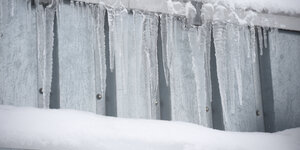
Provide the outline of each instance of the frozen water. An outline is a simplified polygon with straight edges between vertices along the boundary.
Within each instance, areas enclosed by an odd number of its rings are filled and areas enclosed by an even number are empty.
[[[12,1],[4,0],[0,2],[1,7],[0,34],[1,34],[0,47],[0,56],[2,57],[0,62],[1,68],[0,73],[1,77],[1,99],[5,99],[9,101],[5,101],[1,100],[1,103],[8,104],[41,107],[49,107],[49,99],[52,70],[52,61],[53,37],[53,30],[54,10],[46,9],[46,10],[38,5],[36,9],[31,9],[31,1],[20,1],[14,0]],[[31,101],[21,101],[23,97],[31,97]],[[42,89],[43,95],[38,92],[41,87]]]
[[[263,47],[264,41],[265,41],[263,36],[264,36],[262,32],[263,32],[261,27],[257,27],[257,32],[259,45],[260,55],[263,55]]]
[[[105,102],[106,74],[105,53],[104,21],[105,8],[101,5],[85,5],[82,3],[75,3],[71,5],[60,4],[59,9],[60,22],[58,25],[58,36],[59,44],[58,42],[59,54],[59,76],[60,98],[60,108],[69,108],[95,112],[101,114],[105,114]],[[96,96],[99,94],[103,97],[99,101]]]
[[[39,87],[41,88],[42,96],[38,96],[40,100],[39,107],[49,108],[50,98],[51,87],[52,75],[52,59],[54,35],[53,29],[54,23],[54,18],[55,10],[54,10],[50,8],[45,8],[41,5],[37,5],[36,11],[37,23],[36,21],[37,38],[38,62],[39,80]]]
[[[165,15],[161,15],[161,25],[163,63],[166,81],[170,89],[171,113],[171,119],[174,120],[191,122],[207,126],[212,126],[211,119],[211,98],[210,75],[210,68],[209,70],[210,62],[210,25],[206,24],[200,27],[188,26],[186,22],[185,18],[176,17]],[[206,111],[207,107],[209,111]]]
[[[250,31],[247,26],[241,26],[228,23],[218,22],[219,21],[213,23],[213,32],[216,55],[217,67],[217,73],[221,98],[225,131],[226,130],[241,131],[263,131],[263,120],[255,115],[256,109],[261,110],[261,104],[260,89],[259,73],[257,57],[257,46],[255,43],[255,32],[254,27],[250,27]]]
[[[150,13],[149,14],[138,11],[128,12],[126,9],[108,10],[109,19],[110,49],[110,61],[115,64],[116,82],[117,116],[123,117],[142,118],[159,118],[158,77],[157,49],[158,23],[158,16],[154,14]],[[112,70],[114,66],[110,66]]]

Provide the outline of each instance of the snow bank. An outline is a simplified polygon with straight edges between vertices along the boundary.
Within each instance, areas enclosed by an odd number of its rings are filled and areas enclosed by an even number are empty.
[[[227,5],[232,8],[238,8],[246,10],[254,10],[258,12],[278,13],[281,13],[291,15],[295,15],[300,14],[300,0],[202,0],[203,2],[207,2],[217,4],[223,4]]]
[[[72,110],[52,110],[32,108],[21,108],[10,106],[0,105],[0,147],[8,147],[34,149],[82,149],[121,150],[127,149],[134,150],[148,149],[181,150],[181,149],[188,150],[244,150],[295,150],[300,148],[300,128],[287,130],[271,134],[269,133],[249,133],[227,132],[215,130],[192,124],[187,123],[163,121],[126,119],[102,116],[91,113]]]

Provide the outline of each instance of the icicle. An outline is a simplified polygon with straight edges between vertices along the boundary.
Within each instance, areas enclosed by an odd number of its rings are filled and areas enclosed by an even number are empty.
[[[268,28],[264,27],[263,30],[263,38],[264,48],[267,48],[268,47],[267,34]]]
[[[115,31],[114,32],[115,28],[115,24],[114,20],[116,16],[115,15],[115,10],[111,9],[108,8],[107,10],[108,14],[108,18],[109,30],[109,47],[110,63],[110,70],[112,71],[114,70],[115,62],[114,57],[115,59],[115,48],[113,44],[111,43],[115,43],[114,35],[113,35]]]
[[[75,6],[74,5],[74,1],[72,0],[70,2],[70,4],[72,8],[73,10]]]
[[[39,67],[38,65],[39,75],[39,86],[42,87],[43,96],[40,99],[39,107],[46,108],[48,108],[50,103],[51,82],[52,80],[52,54],[53,50],[54,34],[53,30],[54,22],[54,18],[55,10],[48,8],[45,9],[42,5],[37,5],[36,14],[37,20],[36,24],[37,32],[37,41],[38,57]]]
[[[15,0],[11,0],[11,12],[10,13],[11,17],[13,17],[15,13],[16,1]]]
[[[161,36],[163,48],[162,52],[163,60],[164,75],[165,77],[167,86],[169,85],[170,75],[170,68],[172,61],[172,50],[177,47],[175,47],[174,38],[174,25],[175,19],[173,16],[163,15],[162,14],[161,31]],[[169,34],[166,34],[167,33]]]
[[[256,60],[256,41],[255,32],[255,28],[256,27],[252,26],[250,28],[250,48],[252,55],[252,60],[254,64]]]
[[[234,57],[235,62],[234,62],[236,74],[238,88],[239,104],[242,105],[243,105],[243,92],[242,71],[241,65],[240,61],[241,63],[241,58],[242,56],[240,55],[241,51],[240,46],[240,30],[244,30],[244,28],[242,27],[236,26],[235,29],[237,30],[236,33],[236,37],[238,42],[237,43],[237,48],[235,53],[237,54],[234,55],[235,59]]]
[[[45,104],[44,107],[48,108],[50,103],[51,84],[52,80],[52,72],[53,58],[52,53],[53,55],[54,37],[54,33],[53,29],[54,25],[54,20],[55,10],[54,10],[50,8],[46,8],[45,16],[46,16],[45,20],[46,24],[46,30],[45,28],[46,34],[45,48],[44,55],[44,79],[43,83],[44,95]]]
[[[32,0],[28,0],[26,1],[27,5],[26,12],[26,18],[27,16],[26,21],[26,26],[27,32],[31,32],[32,20],[31,22],[32,17],[31,19],[32,16],[31,13],[32,15],[32,11],[31,4],[32,6],[31,1]]]
[[[245,39],[247,52],[247,58],[250,58],[251,49],[250,48],[250,40],[248,27],[247,29],[243,29],[243,38]]]
[[[103,7],[98,6],[97,9],[98,9],[97,20],[97,34],[98,44],[99,55],[101,56],[97,56],[100,58],[101,69],[100,67],[101,72],[100,75],[101,81],[100,79],[101,88],[101,92],[104,93],[105,93],[106,83],[106,66],[105,49],[105,42],[104,25],[104,17],[105,11]]]
[[[226,44],[227,32],[225,23],[218,22],[213,24],[213,32],[214,42],[216,53],[215,51],[216,58],[225,58],[227,52],[226,51]],[[227,68],[219,67],[217,67],[218,77],[219,84],[220,88],[221,102],[223,110],[223,114],[228,114],[228,104],[227,106],[228,100],[226,91],[227,87],[226,86],[228,82],[228,80],[226,76],[218,73],[225,73],[227,72]],[[228,64],[226,63],[228,62],[224,59],[221,59],[217,60],[217,66],[221,66]],[[223,115],[224,119],[224,125],[226,125],[228,121],[228,115]]]
[[[63,4],[63,0],[56,0],[56,6],[57,4],[56,9],[56,13],[57,21],[57,25],[60,26],[60,20],[61,22],[60,17],[60,11]]]
[[[3,18],[3,8],[4,2],[2,1],[0,1],[0,24],[2,22]]]
[[[167,54],[168,49],[169,45],[168,47],[168,42],[169,40],[167,36],[167,29],[171,27],[167,26],[169,25],[168,18],[166,15],[160,15],[161,21],[160,25],[161,27],[161,32],[162,48],[162,57],[163,65],[164,75],[166,82],[167,85],[169,85],[169,67],[167,62],[168,58],[168,52]]]
[[[259,46],[260,52],[261,57],[263,54],[263,41],[264,41],[262,33],[262,29],[263,28],[259,27],[257,29],[258,33],[257,31],[258,37]]]

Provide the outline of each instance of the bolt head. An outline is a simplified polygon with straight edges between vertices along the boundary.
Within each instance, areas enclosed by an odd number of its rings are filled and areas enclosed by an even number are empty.
[[[206,107],[206,112],[209,112],[209,107]]]
[[[256,116],[260,116],[260,111],[258,110],[256,110]]]
[[[97,94],[96,97],[98,100],[102,99],[102,95],[101,94]]]
[[[43,94],[43,88],[40,88],[39,91],[40,94]]]
[[[155,104],[156,105],[158,105],[158,101],[156,99]]]

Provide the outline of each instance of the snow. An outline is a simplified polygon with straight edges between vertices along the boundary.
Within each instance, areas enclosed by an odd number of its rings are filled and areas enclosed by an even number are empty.
[[[105,149],[103,150],[126,149],[136,150],[145,149],[153,149],[176,150],[182,149],[187,150],[197,150],[201,149],[208,150],[215,150],[219,149],[226,150],[264,150],[268,149],[277,150],[297,150],[300,146],[300,128],[296,128],[274,133],[246,133],[220,131],[203,127],[198,125],[188,123],[164,121],[133,119],[128,119],[109,117],[98,115],[91,113],[72,110],[65,110],[61,109],[57,110],[41,109],[26,107],[17,107],[4,105],[0,105],[0,147],[34,149],[65,149]]]
[[[172,13],[173,14],[187,16],[185,17],[191,18],[195,17],[196,13],[196,9],[191,3],[191,2],[184,3],[177,1],[168,0],[167,3],[167,5],[168,11]]]
[[[298,0],[202,0],[202,1],[215,4],[220,4],[229,6],[231,8],[236,8],[246,10],[253,10],[257,12],[279,13],[282,13],[290,15],[295,15],[300,14],[300,1]]]

